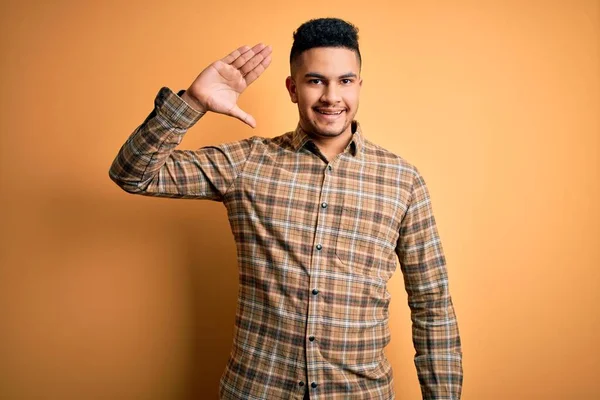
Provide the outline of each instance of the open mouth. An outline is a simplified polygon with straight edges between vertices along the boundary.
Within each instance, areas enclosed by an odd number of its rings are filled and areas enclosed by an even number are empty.
[[[318,109],[314,109],[316,112],[322,115],[331,116],[337,116],[343,113],[345,111],[343,110],[336,110]]]

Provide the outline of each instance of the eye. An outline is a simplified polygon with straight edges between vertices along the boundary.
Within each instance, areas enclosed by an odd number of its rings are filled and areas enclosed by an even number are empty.
[[[347,85],[351,84],[354,81],[351,79],[345,78],[347,79],[343,79],[341,80],[342,84]]]
[[[318,84],[322,83],[322,80],[320,79],[316,79],[316,78],[314,79],[310,79],[309,82],[311,84]]]

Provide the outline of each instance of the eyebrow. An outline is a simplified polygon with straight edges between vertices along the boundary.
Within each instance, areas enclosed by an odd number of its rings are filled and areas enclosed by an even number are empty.
[[[316,78],[326,80],[327,78],[323,75],[316,73],[310,72],[306,74],[305,73],[305,78]],[[354,73],[350,72],[342,75],[337,78],[339,79],[355,78],[358,76]]]

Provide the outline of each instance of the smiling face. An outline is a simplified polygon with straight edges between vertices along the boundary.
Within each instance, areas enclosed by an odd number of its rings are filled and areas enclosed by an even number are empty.
[[[348,48],[318,47],[303,51],[292,66],[292,76],[287,78],[286,85],[292,101],[298,105],[300,125],[307,133],[315,138],[330,138],[351,135],[351,124],[358,109],[360,89],[362,84],[360,76],[360,64],[356,53]]]

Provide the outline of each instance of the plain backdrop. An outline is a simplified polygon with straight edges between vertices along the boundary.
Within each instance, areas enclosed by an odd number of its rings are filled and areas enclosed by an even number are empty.
[[[592,0],[507,0],[294,2],[267,0],[215,2],[197,1],[24,1],[0,1],[0,400],[56,399],[167,400],[213,399],[230,350],[238,284],[235,246],[222,204],[208,201],[174,200],[127,195],[109,180],[108,169],[122,143],[152,110],[154,97],[162,86],[185,89],[205,66],[243,44],[267,43],[273,45],[273,64],[241,97],[240,106],[255,116],[259,126],[254,131],[236,120],[211,114],[190,130],[180,148],[192,149],[255,135],[273,137],[295,128],[299,116],[284,87],[293,32],[304,20],[326,16],[342,17],[359,26],[364,81],[358,118],[367,137],[418,166],[428,184],[448,264],[450,284],[463,341],[466,400],[600,399],[599,303],[600,279],[600,2]],[[398,400],[421,398],[413,360],[409,311],[399,268],[390,282],[392,341],[386,352],[393,365]]]

